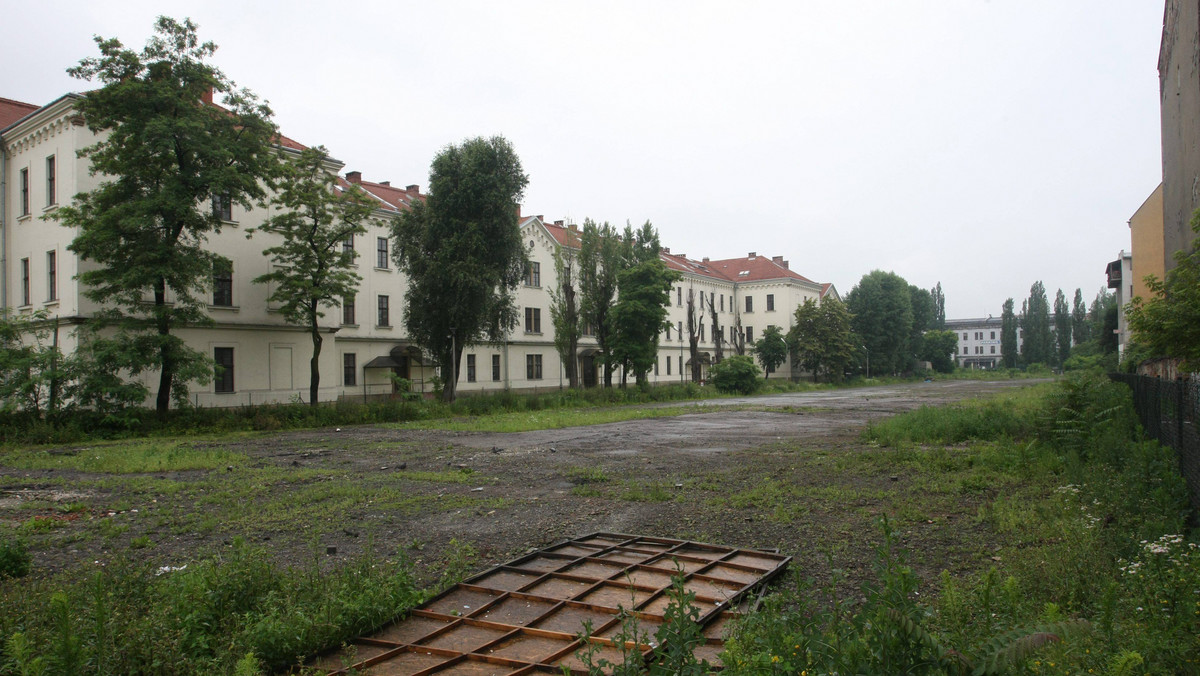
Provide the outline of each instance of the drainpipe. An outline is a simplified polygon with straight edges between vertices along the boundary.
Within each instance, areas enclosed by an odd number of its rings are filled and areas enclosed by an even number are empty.
[[[0,137],[0,313],[7,311],[7,242],[8,238],[6,202],[7,192],[7,151]]]

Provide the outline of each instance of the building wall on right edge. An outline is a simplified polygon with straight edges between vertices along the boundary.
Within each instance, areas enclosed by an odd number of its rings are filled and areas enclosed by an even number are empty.
[[[1163,218],[1163,188],[1161,183],[1129,220],[1132,249],[1132,296],[1148,299],[1150,294],[1143,278],[1152,274],[1161,280],[1164,275]]]
[[[1200,0],[1166,0],[1163,32],[1159,60],[1163,178],[1163,270],[1174,268],[1173,252],[1189,247],[1193,237],[1189,224],[1192,212],[1200,205],[1200,121]]]

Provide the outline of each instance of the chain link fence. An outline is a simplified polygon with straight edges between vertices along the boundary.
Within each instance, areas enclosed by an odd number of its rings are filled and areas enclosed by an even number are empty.
[[[1176,451],[1180,469],[1187,483],[1191,503],[1195,512],[1200,512],[1200,437],[1197,430],[1197,421],[1200,416],[1200,374],[1193,374],[1187,377],[1171,380],[1141,375],[1115,373],[1109,375],[1112,380],[1129,385],[1132,390],[1135,410],[1147,435]]]

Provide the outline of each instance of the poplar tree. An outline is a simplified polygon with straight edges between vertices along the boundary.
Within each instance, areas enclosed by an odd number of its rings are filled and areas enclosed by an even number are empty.
[[[612,387],[612,371],[615,361],[612,351],[612,328],[609,315],[618,291],[618,275],[622,267],[622,244],[616,229],[608,223],[598,224],[590,219],[585,219],[581,233],[581,244],[579,257],[580,311],[583,320],[592,327],[596,337],[604,369],[604,387]]]
[[[1090,332],[1090,324],[1088,320],[1087,307],[1083,300],[1081,289],[1077,288],[1074,295],[1072,315],[1072,336],[1074,345],[1080,345],[1089,341],[1091,337]]]
[[[1017,367],[1018,361],[1018,350],[1017,341],[1018,321],[1014,311],[1014,299],[1008,298],[1003,305],[1002,314],[1001,343],[1002,363],[1005,368],[1012,369]]]
[[[1025,305],[1023,324],[1022,361],[1027,365],[1039,363],[1048,365],[1054,362],[1053,337],[1051,333],[1050,324],[1049,306],[1043,283],[1039,280],[1031,286],[1030,295]]]
[[[159,17],[154,35],[140,52],[125,48],[118,39],[94,38],[101,56],[86,58],[67,72],[73,77],[103,84],[80,98],[76,105],[89,129],[102,136],[98,142],[80,152],[100,184],[92,191],[76,195],[72,204],[58,209],[54,216],[65,226],[79,228],[70,248],[85,264],[79,276],[86,297],[102,306],[95,316],[97,325],[115,329],[103,349],[116,357],[113,365],[132,375],[158,371],[157,411],[163,416],[172,402],[186,403],[188,382],[209,382],[213,375],[211,358],[185,344],[175,331],[178,327],[212,325],[207,308],[214,267],[229,262],[205,248],[208,237],[221,232],[223,221],[211,206],[213,198],[248,208],[264,199],[266,184],[278,165],[273,143],[277,134],[269,108],[246,89],[238,89],[220,70],[206,62],[216,50],[214,43],[198,41],[195,23]],[[222,107],[210,103],[213,93],[221,96]]]
[[[1060,288],[1056,294],[1054,305],[1054,332],[1057,350],[1057,364],[1060,368],[1070,356],[1072,344],[1072,330],[1073,326],[1071,312],[1064,293]]]
[[[273,204],[282,210],[257,229],[279,237],[281,242],[262,251],[272,262],[272,271],[254,279],[254,283],[270,283],[269,301],[277,304],[286,322],[307,328],[312,344],[310,363],[309,404],[317,406],[320,380],[319,363],[323,342],[319,323],[325,308],[333,307],[356,293],[361,278],[355,271],[355,252],[343,243],[365,232],[365,222],[375,209],[358,186],[345,193],[338,192],[336,174],[325,147],[303,149],[297,159],[284,165]]]
[[[555,348],[564,364],[566,369],[569,386],[573,388],[578,387],[578,344],[582,332],[578,294],[576,289],[578,265],[574,251],[564,246],[555,251],[554,256],[556,283],[550,290],[550,310],[554,331]]]

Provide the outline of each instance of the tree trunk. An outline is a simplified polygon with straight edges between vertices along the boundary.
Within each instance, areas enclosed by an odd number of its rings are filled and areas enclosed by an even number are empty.
[[[701,379],[701,365],[698,356],[698,336],[692,334],[689,338],[690,367],[691,371],[691,379],[693,383],[699,384]]]
[[[443,385],[442,402],[451,403],[456,399],[456,389],[459,372],[460,362],[460,358],[462,351],[462,346],[455,336],[452,340],[453,347],[450,352],[449,359],[445,362],[454,365],[450,373],[443,373]]]
[[[160,381],[156,401],[156,410],[159,417],[164,419],[169,409],[174,366],[170,347],[165,339],[160,346]],[[157,332],[160,337],[167,338],[170,334],[169,321],[166,316],[166,295],[165,280],[160,277],[156,282],[154,293],[156,314]]]
[[[310,406],[314,407],[318,406],[318,394],[320,378],[319,363],[323,340],[320,333],[316,315],[317,305],[315,301],[310,303],[309,310],[309,323],[313,347],[312,356],[310,362],[310,384],[309,388],[310,400]]]

